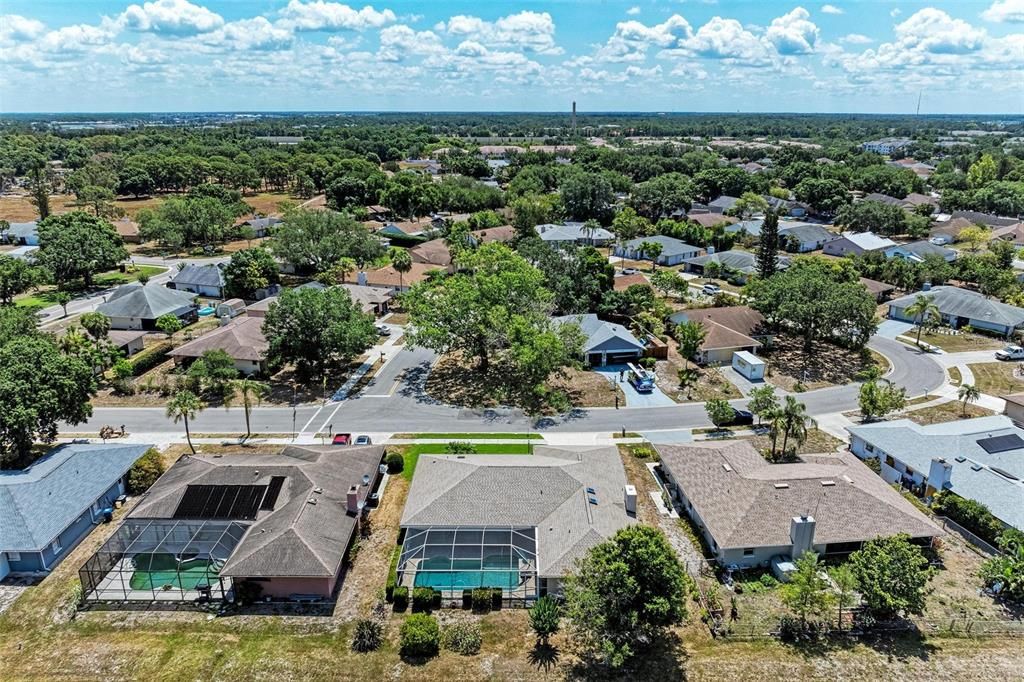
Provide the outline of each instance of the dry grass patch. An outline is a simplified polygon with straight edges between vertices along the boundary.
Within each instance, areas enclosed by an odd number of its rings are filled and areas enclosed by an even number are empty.
[[[574,407],[615,407],[617,396],[620,405],[625,407],[625,397],[622,390],[617,383],[610,382],[601,374],[596,372],[570,368],[565,370],[562,376],[553,378],[549,382],[550,387],[565,393]]]
[[[720,398],[728,400],[743,397],[740,392],[724,375],[717,367],[700,367],[693,362],[685,363],[679,354],[675,342],[670,340],[668,360],[658,361],[655,367],[658,388],[673,400],[677,402],[703,401]],[[678,372],[686,366],[698,373],[697,382],[687,389],[681,389]]]
[[[1006,341],[983,335],[971,333],[945,334],[941,333],[922,333],[920,342],[930,344],[950,353],[986,350],[996,350],[1006,346]],[[916,341],[916,329],[904,335]]]
[[[955,400],[916,410],[906,412],[903,417],[911,420],[920,425],[925,425],[949,422],[969,418],[988,416],[995,414],[992,410],[976,405],[968,404],[965,409],[961,402]]]
[[[1021,363],[992,362],[988,363],[971,364],[967,365],[974,377],[974,386],[985,394],[996,396],[1019,392],[1024,388],[1024,377],[1015,376],[1015,372]]]
[[[766,377],[767,381],[786,391],[793,391],[798,383],[802,383],[805,391],[850,383],[856,380],[858,374],[871,366],[881,366],[883,373],[889,370],[889,363],[882,355],[869,351],[864,353],[823,342],[815,342],[809,352],[804,351],[802,339],[791,335],[781,334],[775,337],[771,350],[762,349],[762,355],[768,362]]]
[[[796,455],[822,453],[831,454],[842,448],[846,448],[846,443],[819,428],[809,428],[807,432],[807,441],[796,448]],[[759,451],[768,451],[771,447],[771,436],[766,433],[762,435],[748,436],[741,436],[740,439],[747,440]],[[781,433],[777,440],[776,447],[781,449],[783,440]],[[794,443],[791,438],[787,446],[791,450]]]

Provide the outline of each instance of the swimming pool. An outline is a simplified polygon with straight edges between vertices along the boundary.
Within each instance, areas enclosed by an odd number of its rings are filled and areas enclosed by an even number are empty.
[[[169,554],[157,554],[138,554],[134,559],[135,570],[128,581],[132,590],[161,590],[166,585],[188,591],[200,584],[209,585],[217,580],[218,570],[211,560],[198,558],[178,562],[176,558]]]
[[[500,588],[511,591],[520,585],[521,573],[507,555],[483,560],[465,560],[425,559],[417,569],[414,580],[414,587],[429,587],[441,590],[461,590],[482,587]],[[448,570],[436,570],[442,568]]]

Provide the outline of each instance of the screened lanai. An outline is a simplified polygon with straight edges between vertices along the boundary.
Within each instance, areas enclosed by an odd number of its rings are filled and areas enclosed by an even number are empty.
[[[479,587],[502,588],[507,599],[533,599],[538,593],[536,540],[535,527],[433,527],[411,527],[407,529],[398,568],[398,584],[410,587],[430,587],[441,591],[444,598],[461,598],[463,590]]]
[[[220,577],[219,572],[245,534],[249,524],[223,520],[128,519],[80,569],[80,577],[86,601],[193,601],[200,598],[223,599],[231,587],[231,579]]]

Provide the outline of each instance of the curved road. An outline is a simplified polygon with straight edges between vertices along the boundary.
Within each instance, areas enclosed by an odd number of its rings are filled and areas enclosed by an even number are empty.
[[[405,348],[387,365],[358,397],[338,403],[292,407],[254,407],[251,419],[254,433],[301,433],[307,435],[331,431],[382,433],[403,432],[463,432],[547,430],[565,432],[612,432],[623,428],[635,432],[711,426],[701,403],[645,408],[590,408],[551,418],[530,418],[518,409],[463,409],[436,402],[423,394],[422,384],[435,356],[429,350]],[[888,358],[893,366],[886,378],[907,390],[908,397],[923,396],[945,382],[944,369],[930,356],[900,342],[875,336],[868,346]],[[66,433],[96,433],[103,424],[125,425],[130,433],[179,433],[183,428],[166,418],[163,408],[96,408],[90,422],[61,430]],[[810,415],[815,416],[857,409],[858,384],[853,384],[811,391],[798,395]],[[195,433],[238,433],[244,431],[244,416],[240,408],[227,409],[210,408],[189,423]],[[733,400],[732,404],[741,408],[747,401]]]

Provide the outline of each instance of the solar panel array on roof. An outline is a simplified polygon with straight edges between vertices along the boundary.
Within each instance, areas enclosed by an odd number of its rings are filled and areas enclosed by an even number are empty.
[[[262,511],[273,511],[284,482],[286,477],[280,476],[273,476],[270,482],[262,502],[258,508]]]
[[[267,490],[267,486],[257,485],[188,485],[174,513],[175,519],[217,519],[252,520],[256,518],[258,510]]]
[[[992,437],[978,440],[977,444],[990,454],[994,454],[1004,452],[1020,449],[1024,449],[1024,441],[1016,434],[1005,435]]]

